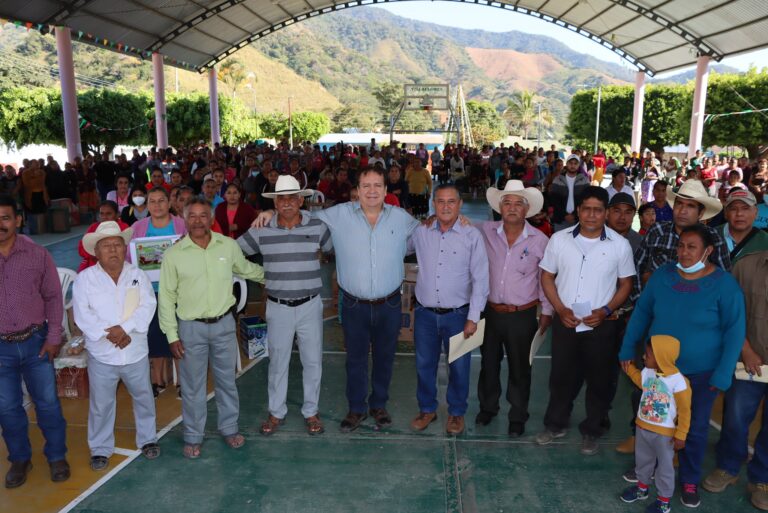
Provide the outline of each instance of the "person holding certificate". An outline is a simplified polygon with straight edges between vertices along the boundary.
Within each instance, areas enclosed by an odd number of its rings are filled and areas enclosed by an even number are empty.
[[[411,429],[421,432],[436,420],[438,404],[436,382],[438,364],[442,347],[448,352],[449,338],[463,331],[465,339],[474,334],[488,295],[488,260],[482,236],[477,228],[463,225],[458,220],[462,202],[458,189],[453,184],[441,184],[436,188],[433,202],[437,219],[430,224],[418,226],[408,241],[408,250],[416,252],[419,268],[417,279],[414,333],[418,384],[417,391],[419,414],[411,421]],[[457,435],[463,432],[469,387],[471,356],[471,351],[449,364],[448,415],[446,434]]]

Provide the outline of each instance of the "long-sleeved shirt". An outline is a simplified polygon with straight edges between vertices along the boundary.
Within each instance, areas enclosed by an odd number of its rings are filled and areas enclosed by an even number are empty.
[[[709,383],[721,390],[726,390],[730,387],[734,371],[746,334],[745,300],[739,285],[731,275],[719,268],[709,275],[695,280],[687,280],[681,277],[674,262],[661,267],[651,276],[637,302],[627,327],[619,356],[620,361],[630,360],[634,357],[637,344],[654,335],[668,335],[680,340],[680,354],[676,363],[678,369],[685,375],[713,372]]]
[[[341,289],[356,297],[363,299],[375,299],[385,297],[401,287],[404,276],[403,260],[407,251],[407,239],[420,223],[402,209],[385,204],[374,226],[371,226],[358,202],[349,202],[311,213],[315,217],[326,223],[330,229],[336,256],[338,282]]]
[[[55,264],[48,251],[23,235],[17,235],[13,246],[7,257],[0,254],[0,330],[0,335],[22,331],[35,324],[48,323],[47,344],[57,345],[61,343],[63,304],[61,285]]]
[[[489,284],[488,261],[482,237],[479,230],[471,226],[463,226],[458,222],[445,232],[440,231],[439,223],[435,221],[431,226],[418,226],[408,241],[409,252],[415,250],[419,265],[415,292],[417,300],[425,307],[438,308],[457,308],[469,303],[468,320],[478,322],[488,296]]]
[[[485,222],[479,227],[484,239],[489,262],[490,278],[490,291],[488,300],[494,303],[519,306],[528,304],[538,299],[541,303],[543,315],[553,314],[553,307],[546,297],[541,285],[539,264],[542,259],[549,240],[541,231],[534,228],[526,221],[521,234],[510,247],[503,229],[503,222]]]
[[[138,362],[148,354],[147,334],[149,325],[153,317],[157,303],[151,281],[143,271],[126,262],[116,283],[99,264],[90,267],[78,274],[73,286],[73,310],[75,321],[85,336],[87,349],[90,356],[102,363],[110,365],[126,365]],[[106,328],[120,325],[131,339],[130,345],[120,349],[106,338]]]
[[[161,266],[159,294],[159,322],[161,330],[165,333],[170,343],[179,340],[177,319],[188,320],[218,317],[227,312],[236,303],[232,291],[232,279],[234,273],[243,278],[263,283],[264,279],[264,272],[262,267],[246,260],[237,243],[232,239],[217,233],[211,233],[211,240],[205,249],[194,243],[190,237],[186,236],[165,252]]]
[[[768,332],[766,320],[768,315],[768,268],[768,250],[747,255],[734,264],[733,275],[743,290],[745,295],[747,316],[747,338],[751,346],[764,362],[768,362]]]

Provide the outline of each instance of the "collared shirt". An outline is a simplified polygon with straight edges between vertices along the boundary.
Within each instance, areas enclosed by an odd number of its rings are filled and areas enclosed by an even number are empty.
[[[656,216],[656,222],[673,221],[673,210],[666,201],[663,207],[658,207],[654,202],[653,206]]]
[[[634,254],[640,246],[643,240],[643,236],[634,230],[630,228],[628,232],[624,236],[630,244],[633,253]]]
[[[551,238],[539,265],[543,270],[556,275],[555,283],[560,300],[568,309],[575,303],[589,302],[592,309],[597,309],[608,304],[617,291],[617,279],[626,278],[636,275],[630,244],[626,239],[610,228],[604,227],[603,232],[599,238],[588,242],[589,246],[586,253],[579,242],[580,224],[576,226],[556,233]]]
[[[630,187],[628,185],[624,185],[620,191],[618,191],[614,188],[613,183],[606,188],[610,199],[616,194],[620,192],[628,194],[634,198],[634,190]]]
[[[415,292],[417,299],[422,306],[433,308],[457,308],[469,303],[468,319],[477,323],[485,306],[489,290],[488,261],[482,237],[478,229],[471,226],[463,226],[457,221],[449,230],[442,232],[436,220],[430,227],[418,225],[408,242],[408,250],[416,252],[419,265]]]
[[[330,231],[322,221],[310,217],[309,212],[302,211],[300,224],[290,229],[279,226],[278,221],[279,214],[272,218],[268,226],[260,229],[251,228],[236,241],[245,254],[250,255],[260,253],[264,255],[265,287],[269,295],[282,299],[297,299],[319,294],[322,287],[321,271],[317,251],[330,252],[333,246]]]
[[[402,209],[385,204],[374,227],[371,226],[358,202],[348,202],[326,209],[313,212],[313,216],[323,221],[330,228],[336,255],[338,283],[341,289],[356,297],[363,299],[375,299],[385,297],[401,287],[404,276],[403,260],[407,251],[407,239],[420,223]]]
[[[742,257],[734,266],[732,273],[744,292],[746,303],[747,337],[751,346],[758,354],[764,362],[768,362],[768,251],[763,251]]]
[[[171,343],[179,339],[177,318],[184,320],[218,317],[227,312],[236,303],[232,291],[232,279],[234,274],[246,279],[263,283],[264,272],[262,267],[246,260],[237,243],[232,239],[217,233],[211,233],[211,239],[206,249],[195,244],[189,236],[185,236],[165,252],[161,266],[159,297],[159,321],[161,329]]]
[[[542,303],[542,313],[550,316],[553,312],[553,308],[545,295],[541,286],[539,263],[542,259],[549,240],[540,230],[534,228],[526,221],[522,233],[510,247],[503,229],[503,221],[481,223],[480,230],[484,238],[489,261],[490,281],[490,291],[488,300],[494,303],[519,306],[538,300]]]
[[[51,256],[46,249],[36,244],[25,235],[16,235],[16,240],[7,257],[0,255],[0,327],[0,334],[10,334],[24,330],[35,324],[49,323],[46,343],[56,345],[61,343],[63,308],[62,291],[57,269]]]
[[[125,365],[138,362],[148,354],[147,335],[149,325],[153,317],[157,303],[151,281],[145,272],[126,262],[116,283],[98,263],[78,274],[73,286],[73,310],[75,321],[86,339],[86,346],[90,356],[102,363],[110,365]],[[120,325],[131,339],[130,344],[121,350],[106,338],[106,328]]]

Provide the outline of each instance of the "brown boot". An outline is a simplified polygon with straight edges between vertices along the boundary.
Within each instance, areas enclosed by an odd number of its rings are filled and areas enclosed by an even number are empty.
[[[410,426],[412,430],[417,431],[422,431],[425,429],[433,422],[437,419],[437,414],[434,412],[420,412],[411,422]]]
[[[616,452],[623,454],[634,454],[635,450],[635,435],[629,437],[620,443],[615,447]]]
[[[464,416],[449,416],[446,427],[446,433],[449,435],[458,435],[464,432]]]

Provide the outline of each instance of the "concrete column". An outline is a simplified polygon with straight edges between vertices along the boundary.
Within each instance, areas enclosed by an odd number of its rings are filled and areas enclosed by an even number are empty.
[[[209,70],[208,80],[209,78],[209,97],[210,113],[211,135],[211,141],[212,145],[221,142],[220,131],[219,108],[218,103],[217,78],[217,72],[215,66]]]
[[[631,139],[631,151],[640,154],[642,151],[641,144],[643,123],[644,101],[645,79],[645,73],[637,70],[635,80],[635,92],[634,97],[633,120]]]
[[[695,155],[696,150],[701,148],[704,124],[705,110],[709,70],[708,66],[711,59],[709,56],[699,56],[697,61],[695,85],[688,150],[688,154],[689,158]]]
[[[57,48],[57,56],[60,78],[61,95],[65,137],[68,162],[73,163],[76,157],[82,157],[78,110],[70,29],[65,27],[56,27],[55,33]]]
[[[154,89],[155,111],[156,144],[158,148],[168,148],[168,139],[166,111],[163,56],[158,53],[153,53],[152,56]]]

